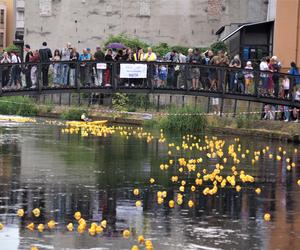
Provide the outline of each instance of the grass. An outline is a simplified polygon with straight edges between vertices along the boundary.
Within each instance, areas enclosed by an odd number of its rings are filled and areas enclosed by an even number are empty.
[[[203,132],[207,126],[207,122],[206,118],[202,113],[200,109],[188,106],[180,108],[170,107],[168,114],[163,117],[155,119],[151,121],[146,121],[144,126],[151,127],[158,127],[172,133],[186,133]]]
[[[18,96],[19,97],[4,97],[0,98],[0,114],[5,115],[11,115],[30,116],[36,116],[38,113],[38,107],[31,98]]]
[[[82,109],[78,109],[72,108],[72,109],[65,111],[60,115],[60,118],[64,120],[72,120],[77,121],[81,120],[81,117],[83,113],[87,114],[87,111],[86,111]]]

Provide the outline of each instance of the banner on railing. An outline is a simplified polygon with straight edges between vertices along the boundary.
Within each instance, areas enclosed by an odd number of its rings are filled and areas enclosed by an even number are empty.
[[[96,66],[97,69],[104,69],[102,70],[107,69],[107,64],[105,63],[97,63]]]
[[[120,64],[120,78],[137,78],[141,79],[142,78],[147,78],[147,64]]]

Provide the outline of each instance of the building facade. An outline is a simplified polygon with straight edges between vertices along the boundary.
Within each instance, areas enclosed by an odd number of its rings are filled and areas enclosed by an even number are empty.
[[[67,42],[71,42],[79,49],[101,45],[105,39],[112,35],[117,35],[123,33],[144,40],[151,44],[156,44],[163,42],[175,45],[206,47],[216,40],[215,33],[220,26],[266,20],[268,12],[268,1],[256,0],[247,1],[243,0],[133,0],[65,0],[61,1],[45,0],[31,0],[25,2],[25,30],[24,34],[26,43],[30,43],[34,48],[38,48],[43,41],[47,41],[51,48],[60,48]]]
[[[280,59],[282,64],[285,69],[289,68],[291,62],[295,62],[299,67],[300,63],[300,4],[300,0],[277,0],[276,11],[275,27],[274,44],[274,54]]]
[[[1,3],[0,1],[0,50],[4,50],[3,49],[6,45],[7,27],[6,22],[7,24],[7,7],[5,3]]]

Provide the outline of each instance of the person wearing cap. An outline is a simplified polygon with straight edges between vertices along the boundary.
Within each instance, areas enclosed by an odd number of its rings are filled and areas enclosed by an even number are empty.
[[[96,52],[94,54],[94,59],[96,62],[95,66],[96,72],[95,82],[96,86],[101,86],[103,83],[103,69],[98,69],[97,67],[97,63],[103,63],[105,60],[105,56],[103,52],[102,51],[100,46],[97,46],[96,48]]]
[[[251,61],[248,61],[246,64],[244,73],[245,81],[245,93],[248,94],[250,93],[249,90],[253,83],[254,76],[253,73],[253,69]]]

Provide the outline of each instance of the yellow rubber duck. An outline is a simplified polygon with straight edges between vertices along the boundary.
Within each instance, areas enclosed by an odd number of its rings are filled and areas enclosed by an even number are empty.
[[[271,215],[269,213],[265,213],[264,218],[265,221],[270,221],[271,219]]]
[[[23,217],[25,213],[24,210],[25,209],[18,209],[17,213],[18,217]]]
[[[259,194],[261,193],[261,189],[260,188],[256,188],[255,190],[256,194],[260,195]]]
[[[140,193],[139,189],[135,188],[133,191],[133,194],[136,196],[138,196]]]
[[[39,250],[38,247],[34,246],[33,246],[29,249],[32,250]]]
[[[297,183],[300,187],[300,178],[297,182]]]
[[[56,225],[56,222],[54,220],[50,220],[47,224],[48,228],[50,229],[54,229]]]
[[[155,183],[155,179],[154,178],[150,178],[150,180],[149,180],[151,184],[154,184]]]
[[[43,224],[39,224],[37,227],[38,230],[41,234],[43,232],[45,228]]]
[[[135,245],[130,249],[133,250],[139,250],[139,247],[136,245]]]
[[[107,221],[106,220],[102,220],[100,224],[101,224],[102,228],[104,228],[104,230],[107,226]]]
[[[174,200],[170,200],[169,202],[169,206],[170,208],[174,208],[175,204]]]
[[[33,209],[32,213],[33,213],[35,217],[39,217],[40,215],[40,209],[38,208],[34,208],[36,209]]]
[[[78,211],[74,213],[74,217],[78,222],[81,218],[81,212]]]
[[[3,230],[4,226],[1,222],[0,225],[0,230]]]
[[[71,232],[74,230],[74,226],[73,223],[69,223],[67,226],[67,230]]]
[[[143,235],[139,235],[141,236],[138,236],[138,243],[140,244],[144,244],[145,242],[144,236]]]
[[[79,224],[77,230],[77,231],[79,234],[83,234],[85,230],[86,226],[82,224]]]
[[[192,208],[194,206],[194,202],[191,200],[189,200],[188,203],[189,208]]]
[[[126,229],[126,230],[123,231],[123,237],[127,239],[130,237],[130,231]]]
[[[139,199],[138,202],[137,200],[135,204],[136,206],[137,207],[141,207],[142,205],[142,203]]]
[[[97,226],[96,228],[96,232],[97,234],[101,234],[103,232],[103,228],[101,226]]]
[[[31,223],[27,225],[27,229],[31,230],[32,231],[33,231],[35,226],[34,223]]]

